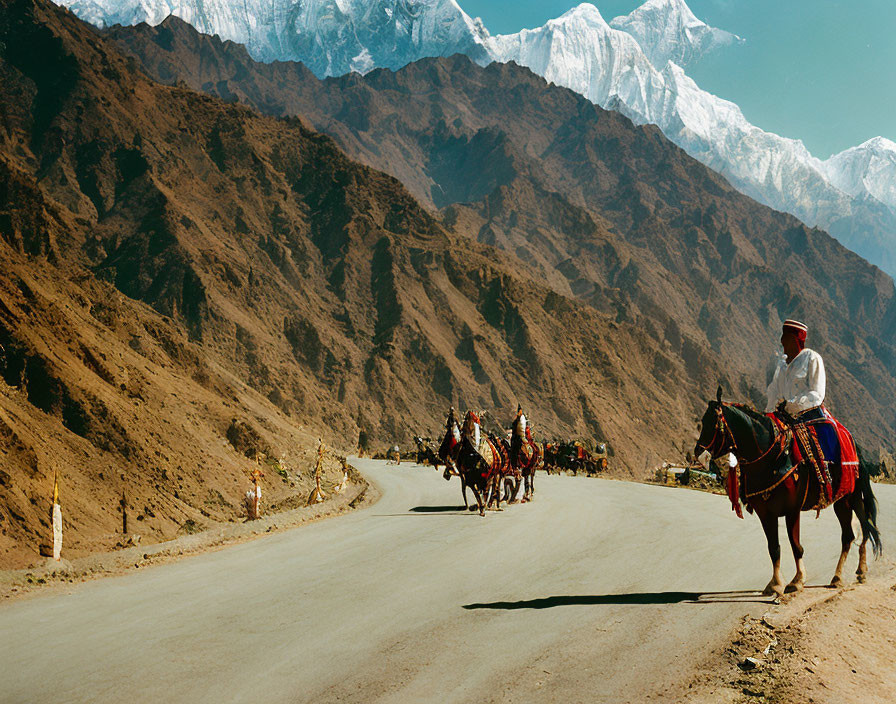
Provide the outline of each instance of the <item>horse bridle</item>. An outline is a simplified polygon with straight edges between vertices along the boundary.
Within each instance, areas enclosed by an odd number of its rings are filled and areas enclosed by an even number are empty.
[[[706,452],[710,453],[711,459],[715,460],[726,452],[733,452],[738,459],[738,464],[746,466],[755,464],[767,457],[777,446],[783,452],[788,440],[788,433],[779,432],[767,450],[754,460],[745,460],[740,457],[740,452],[732,432],[724,415],[724,406],[732,404],[720,403],[715,409],[718,417],[714,434],[708,445],[696,444],[695,449],[701,448]],[[717,452],[712,449],[721,429],[722,436],[722,445]],[[726,437],[730,441],[730,445],[726,445]]]
[[[714,434],[708,445],[704,445],[698,442],[695,449],[700,447],[704,451],[709,453],[713,461],[727,451],[730,452],[732,448],[737,451],[736,443],[732,432],[725,418],[723,410],[723,404],[719,404],[715,409],[717,414],[717,420]],[[717,451],[713,449],[721,431],[722,446]],[[726,445],[726,441],[730,441],[730,447]],[[703,454],[701,452],[698,456]]]

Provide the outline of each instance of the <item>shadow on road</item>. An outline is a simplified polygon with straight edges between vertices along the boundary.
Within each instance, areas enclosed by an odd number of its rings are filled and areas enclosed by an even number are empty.
[[[467,510],[464,506],[461,505],[457,506],[416,506],[409,509],[410,512],[419,513],[432,513],[455,512],[463,512]]]
[[[529,600],[480,603],[468,604],[462,607],[467,610],[484,609],[510,610],[523,609],[541,609],[574,605],[657,605],[683,603],[696,604],[740,602],[774,603],[773,598],[763,596],[757,591],[693,592],[667,591],[669,592],[645,592],[597,595],[570,595],[543,597]]]
[[[456,506],[418,506],[409,508],[406,513],[384,514],[374,514],[378,517],[422,516],[446,514],[478,516],[478,514],[467,510],[463,505]]]

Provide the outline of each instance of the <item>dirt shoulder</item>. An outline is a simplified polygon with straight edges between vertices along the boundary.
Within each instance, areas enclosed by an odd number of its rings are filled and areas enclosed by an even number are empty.
[[[699,668],[696,675],[679,688],[663,693],[662,699],[703,704],[763,702],[778,704],[809,702],[820,704],[844,704],[852,701],[870,704],[896,701],[896,576],[896,569],[891,565],[864,585],[857,585],[834,591],[819,587],[807,589],[801,594],[773,606],[762,617],[745,619],[728,644]]]
[[[380,497],[380,490],[352,468],[350,472],[350,481],[342,493],[330,495],[321,503],[310,506],[302,506],[264,516],[257,520],[218,524],[205,531],[164,542],[145,546],[137,545],[110,552],[99,553],[69,561],[63,559],[58,563],[49,558],[43,565],[26,569],[0,571],[0,600],[6,601],[66,589],[72,584],[102,577],[117,575],[126,571],[162,564],[185,557],[252,540],[261,536],[294,528],[374,504]]]

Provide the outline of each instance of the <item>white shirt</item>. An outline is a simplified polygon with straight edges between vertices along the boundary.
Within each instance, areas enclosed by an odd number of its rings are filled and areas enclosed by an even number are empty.
[[[822,404],[825,396],[826,377],[822,357],[812,349],[805,348],[788,364],[784,355],[780,353],[773,378],[767,390],[767,412],[773,411],[781,400],[785,400],[785,410],[793,416]]]

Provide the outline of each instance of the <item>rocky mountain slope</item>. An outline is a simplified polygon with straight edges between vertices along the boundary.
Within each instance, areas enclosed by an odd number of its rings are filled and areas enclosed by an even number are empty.
[[[454,0],[384,0],[373,3],[250,3],[233,6],[220,0],[179,3],[162,0],[60,0],[84,18],[101,26],[147,22],[155,25],[172,13],[204,31],[246,44],[254,57],[262,60],[287,59],[304,61],[318,76],[339,75],[351,71],[366,72],[376,67],[396,68],[424,56],[447,56],[459,50],[481,64],[494,61],[519,63],[558,85],[573,89],[603,107],[621,111],[637,123],[657,124],[666,136],[696,158],[725,176],[738,190],[771,207],[791,213],[809,225],[821,227],[868,260],[896,276],[896,206],[879,198],[880,188],[842,190],[835,165],[813,157],[799,139],[789,139],[762,130],[748,122],[737,105],[700,89],[680,67],[698,59],[704,53],[739,40],[733,35],[705,24],[695,17],[684,0],[650,0],[630,14],[607,22],[595,5],[585,2],[540,27],[508,35],[490,36],[481,23],[468,17]]]
[[[709,354],[696,347],[685,356],[657,341],[652,329],[557,292],[521,259],[448,230],[392,177],[349,160],[332,141],[293,118],[264,117],[239,104],[151,81],[107,40],[67,11],[43,0],[11,0],[0,5],[0,367],[0,451],[5,459],[0,484],[0,562],[11,566],[32,560],[46,532],[53,475],[59,472],[70,556],[115,545],[121,538],[120,499],[126,497],[131,528],[157,541],[217,520],[236,520],[256,452],[284,461],[264,464],[267,505],[289,505],[308,491],[317,434],[333,447],[352,447],[362,429],[375,439],[408,441],[414,431],[437,429],[449,404],[511,412],[518,401],[527,406],[538,433],[615,438],[617,470],[637,475],[689,435],[704,391],[726,374]],[[628,259],[613,268],[620,284],[638,277]],[[685,390],[653,381],[656,373],[691,381]],[[581,219],[596,240],[612,240],[607,227]],[[340,476],[331,462],[326,481]]]
[[[494,60],[522,64],[555,84],[573,89],[599,105],[622,112],[638,124],[654,124],[692,156],[725,176],[738,190],[771,207],[791,213],[809,225],[826,229],[852,250],[896,276],[896,211],[867,191],[857,195],[841,190],[829,177],[824,164],[810,154],[801,141],[766,132],[748,122],[738,106],[701,89],[674,60],[678,57],[691,62],[696,41],[687,29],[696,19],[682,0],[652,0],[630,15],[607,23],[595,6],[585,3],[538,28],[491,39],[489,44]],[[701,35],[712,41],[709,27]]]
[[[824,234],[738,194],[724,179],[691,159],[651,127],[637,127],[617,113],[604,111],[572,92],[549,84],[526,69],[511,64],[479,67],[463,57],[420,61],[397,72],[381,71],[319,81],[302,64],[253,62],[242,47],[198,34],[187,24],[172,18],[158,27],[116,28],[109,33],[159,80],[179,81],[274,114],[296,115],[334,136],[348,153],[401,179],[420,200],[440,209],[447,223],[470,238],[500,247],[534,269],[555,290],[646,331],[653,345],[685,363],[685,376],[659,366],[651,372],[658,385],[686,389],[707,365],[722,365],[733,395],[760,400],[771,353],[777,346],[778,322],[789,315],[803,316],[814,330],[813,344],[824,353],[831,375],[830,405],[853,421],[865,442],[889,444],[886,429],[896,422],[887,399],[893,385],[895,320],[893,281]]]

